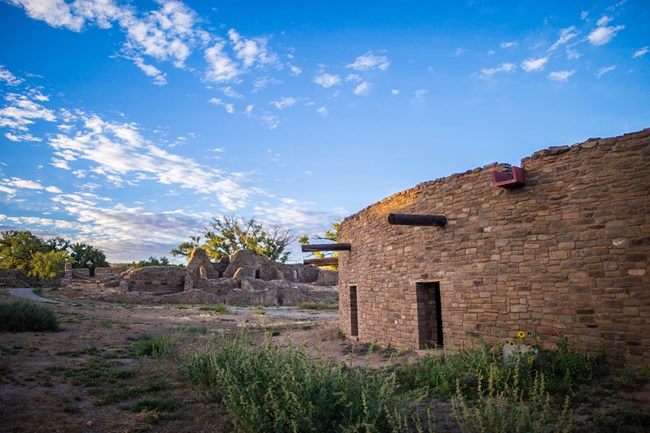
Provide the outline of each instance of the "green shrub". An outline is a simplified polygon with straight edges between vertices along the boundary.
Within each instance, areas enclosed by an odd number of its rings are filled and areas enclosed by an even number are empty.
[[[58,331],[59,329],[57,318],[53,311],[46,307],[24,299],[20,299],[7,303],[0,303],[0,331],[11,332],[40,331]]]
[[[169,337],[163,336],[150,336],[146,335],[141,337],[136,341],[135,350],[136,354],[140,356],[147,356],[160,358],[170,355],[173,346],[173,342]]]
[[[269,338],[259,347],[248,335],[223,336],[218,349],[205,349],[192,355],[184,362],[183,371],[195,383],[203,385],[228,408],[240,430],[247,432],[271,431],[314,432],[386,432],[395,430],[396,423],[403,423],[403,413],[411,413],[409,403],[418,401],[411,393],[399,393],[395,375],[383,370],[378,372],[365,369],[349,369],[342,363],[337,364],[330,360],[311,360],[302,348],[290,346],[273,346]]]
[[[514,373],[511,381],[501,390],[497,390],[494,382],[498,374],[496,369],[491,370],[487,379],[487,393],[482,388],[482,381],[479,377],[476,393],[478,398],[473,404],[466,401],[459,385],[452,403],[455,417],[461,432],[466,433],[566,433],[573,431],[575,427],[573,414],[569,410],[569,397],[565,398],[563,407],[559,410],[553,407],[550,396],[546,390],[544,376],[536,375],[533,381],[525,385],[519,382],[519,368],[515,366]]]
[[[338,310],[339,306],[338,303],[321,303],[311,302],[307,302],[299,305],[300,310],[301,309],[312,310]]]

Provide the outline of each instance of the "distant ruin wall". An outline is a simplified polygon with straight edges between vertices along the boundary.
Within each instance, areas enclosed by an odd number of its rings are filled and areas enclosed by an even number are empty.
[[[438,289],[442,344],[460,346],[479,337],[492,342],[513,337],[520,329],[531,333],[530,342],[551,346],[565,336],[575,345],[592,350],[618,350],[637,363],[650,360],[650,282],[648,260],[650,249],[650,128],[636,133],[541,151],[521,161],[527,178],[525,187],[509,190],[492,186],[491,172],[506,168],[498,164],[422,184],[385,199],[342,221],[339,241],[351,243],[353,249],[339,253],[341,330],[364,341],[396,346],[423,347],[423,329],[428,326],[425,316],[435,309],[437,300],[420,289]],[[387,224],[388,213],[445,215],[449,223],[443,227],[401,226]]]

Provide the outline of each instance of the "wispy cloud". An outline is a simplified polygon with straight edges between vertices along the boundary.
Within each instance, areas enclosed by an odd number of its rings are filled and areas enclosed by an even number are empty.
[[[16,78],[14,74],[8,70],[2,65],[0,65],[0,81],[2,81],[11,86],[15,86],[21,83],[23,81],[20,79]]]
[[[318,114],[324,117],[327,117],[328,113],[328,111],[326,107],[322,106],[323,107],[319,107],[316,111]]]
[[[633,54],[632,58],[640,58],[646,55],[650,50],[649,46],[645,46],[638,50]]]
[[[548,57],[541,57],[536,59],[528,59],[522,62],[521,66],[524,71],[529,72],[534,72],[542,70],[544,66],[548,61]]]
[[[233,44],[233,48],[236,54],[236,57],[242,61],[245,67],[251,67],[257,65],[262,65],[276,63],[277,61],[277,55],[271,52],[268,46],[268,38],[264,37],[250,38],[244,38],[235,29],[230,29],[228,34]]]
[[[358,96],[364,96],[368,95],[371,89],[372,85],[369,83],[364,81],[354,88],[353,93]]]
[[[414,96],[411,100],[410,102],[413,103],[420,103],[424,102],[425,95],[429,93],[429,90],[421,89],[419,89],[415,91]]]
[[[494,68],[482,68],[480,72],[479,77],[485,79],[489,78],[499,73],[513,73],[516,69],[516,65],[512,63],[503,63],[499,66]]]
[[[290,107],[294,105],[298,102],[296,98],[292,97],[283,97],[278,100],[274,101],[273,100],[270,104],[274,105],[278,110],[282,110],[286,108]]]
[[[573,74],[574,76],[575,71],[571,70],[572,71],[563,70],[561,71],[555,71],[551,72],[548,76],[549,79],[562,82],[567,81]]]
[[[454,54],[455,56],[459,56],[463,55],[466,51],[463,47],[459,47],[455,49]]]
[[[510,48],[519,46],[517,41],[505,41],[507,42],[502,42],[500,45],[501,48]]]
[[[54,122],[56,117],[53,111],[34,101],[34,94],[22,94],[10,93],[5,95],[5,100],[9,103],[0,110],[0,127],[6,128],[23,133],[28,131],[29,126],[33,124],[37,120],[42,120],[50,122]],[[20,136],[13,136],[16,138],[25,135],[21,134]]]
[[[575,26],[571,26],[560,30],[560,35],[556,42],[550,47],[548,51],[551,52],[555,50],[559,47],[567,43],[580,34],[577,30]]]
[[[161,71],[152,65],[144,63],[143,58],[135,58],[133,60],[137,67],[143,71],[147,76],[152,77],[154,84],[161,86],[167,85],[166,74]]]
[[[314,77],[313,82],[325,88],[329,88],[340,84],[341,80],[340,76],[332,74],[322,72]]]
[[[625,25],[611,26],[606,25],[613,20],[608,16],[604,16],[599,19],[597,23],[598,27],[589,34],[587,38],[590,43],[595,46],[599,46],[604,45],[610,42],[616,35],[621,30],[625,29]]]
[[[220,41],[205,50],[204,57],[207,64],[207,68],[205,74],[205,78],[209,81],[222,83],[231,81],[236,79],[240,74],[236,64],[228,55],[224,50],[226,44],[225,41]]]
[[[372,52],[369,52],[365,54],[357,57],[353,63],[346,65],[347,68],[350,68],[358,71],[362,71],[374,69],[378,69],[382,71],[387,71],[389,68],[391,63],[387,57],[382,55],[377,55]]]
[[[616,69],[616,65],[610,65],[612,66],[605,67],[601,67],[596,73],[597,78],[599,79],[604,75]]]

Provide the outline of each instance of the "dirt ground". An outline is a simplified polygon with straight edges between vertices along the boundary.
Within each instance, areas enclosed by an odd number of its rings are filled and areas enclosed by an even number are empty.
[[[219,314],[199,306],[159,305],[142,305],[100,302],[82,290],[51,290],[43,289],[43,296],[65,302],[60,304],[47,304],[59,317],[60,332],[37,333],[31,332],[0,334],[0,432],[128,432],[151,431],[176,432],[231,431],[220,408],[183,379],[178,372],[180,359],[174,356],[158,359],[138,355],[134,349],[138,341],[153,336],[178,336],[179,352],[206,344],[220,332],[246,328],[259,337],[271,330],[275,340],[305,345],[314,356],[328,356],[343,360],[350,365],[369,364],[380,367],[390,357],[405,361],[418,355],[378,349],[368,354],[368,347],[339,338],[336,318],[331,311],[302,311],[302,317],[265,314]],[[0,301],[12,300],[7,290],[1,289]]]

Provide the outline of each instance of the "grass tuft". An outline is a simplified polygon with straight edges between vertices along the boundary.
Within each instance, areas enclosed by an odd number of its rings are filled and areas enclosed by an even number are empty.
[[[0,331],[11,332],[29,332],[58,331],[59,327],[57,318],[53,311],[46,307],[24,299],[20,299],[7,303],[0,303]]]

